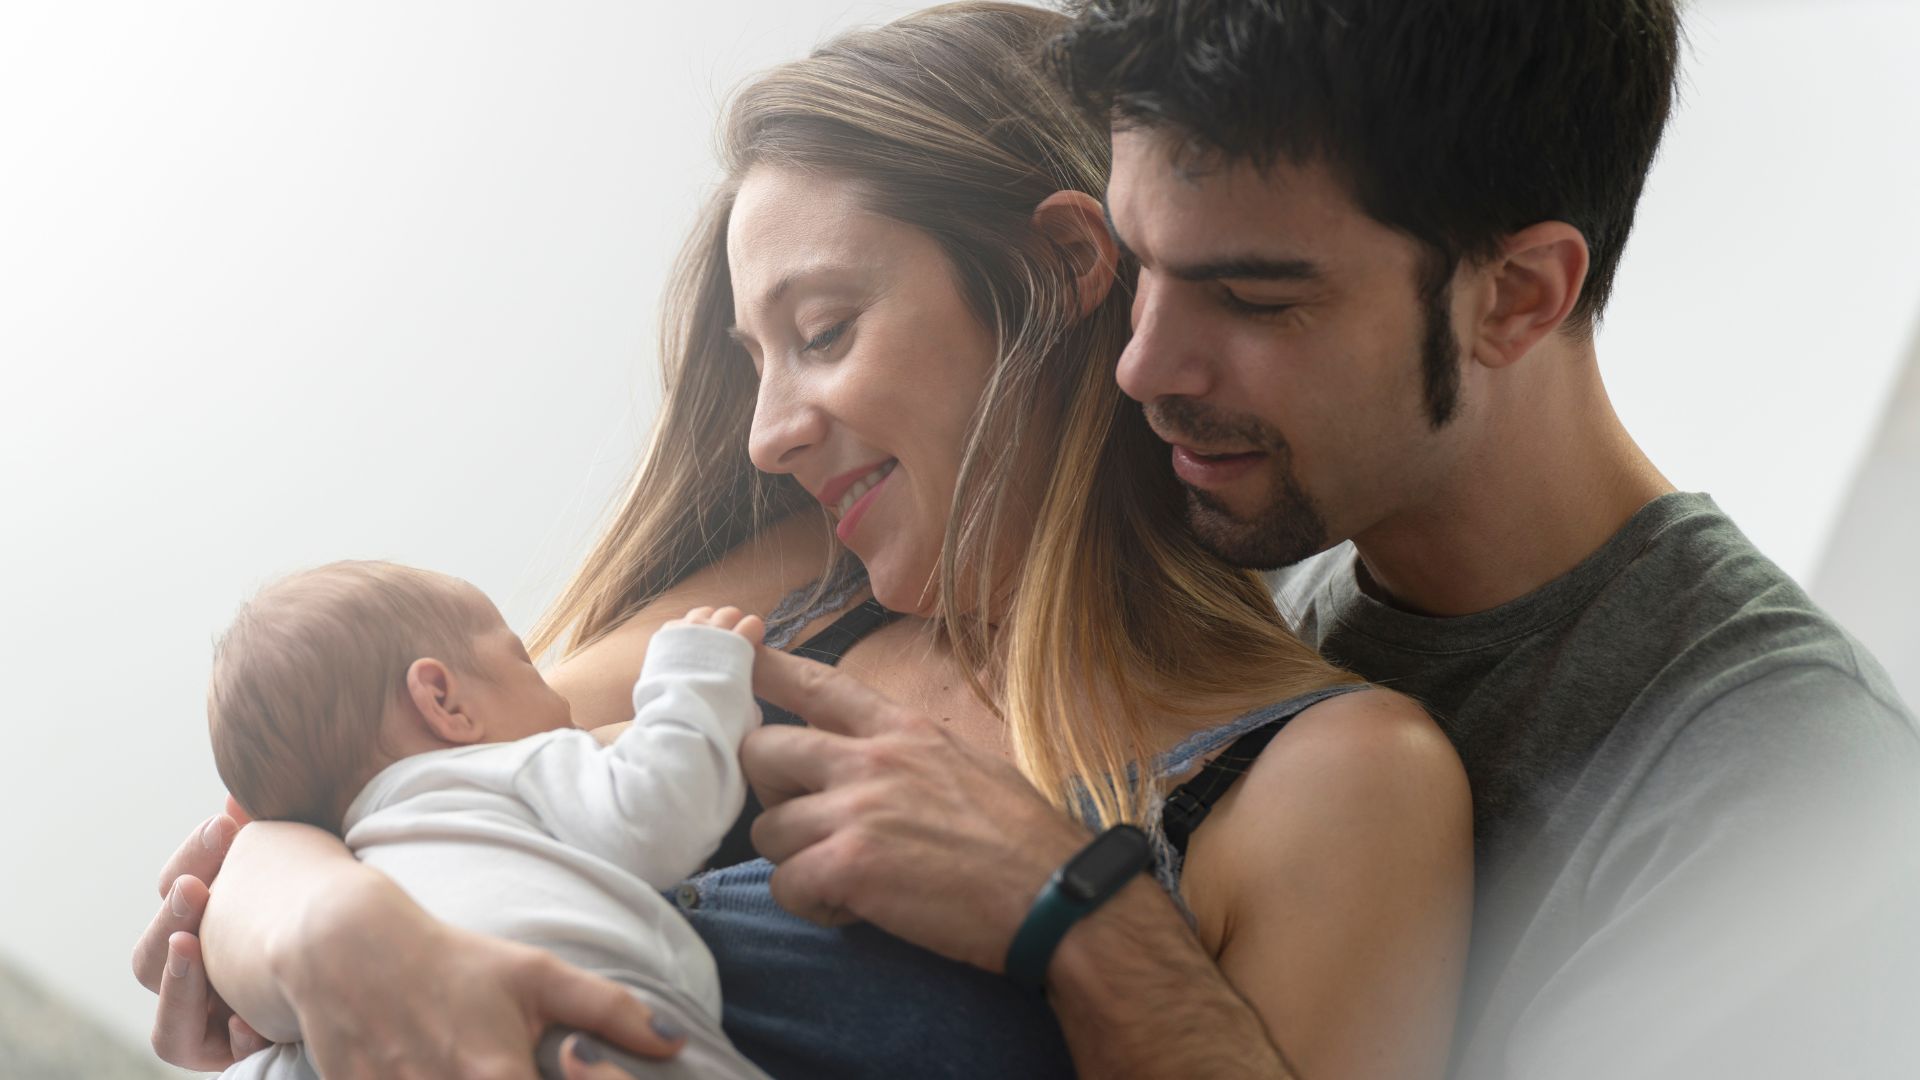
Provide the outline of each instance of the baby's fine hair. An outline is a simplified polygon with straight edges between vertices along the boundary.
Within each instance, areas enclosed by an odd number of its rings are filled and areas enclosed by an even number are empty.
[[[217,768],[230,793],[254,819],[304,822],[338,833],[349,802],[377,770],[384,714],[389,703],[405,699],[407,670],[416,659],[431,656],[457,670],[473,669],[473,638],[487,627],[486,610],[463,593],[457,579],[388,562],[344,560],[297,573],[267,585],[244,606],[216,646],[208,698],[209,725]]]

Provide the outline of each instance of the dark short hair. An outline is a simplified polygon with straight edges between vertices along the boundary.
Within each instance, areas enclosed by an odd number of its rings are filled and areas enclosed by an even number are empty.
[[[1182,154],[1202,169],[1210,159],[1257,164],[1325,162],[1344,180],[1366,213],[1422,243],[1434,257],[1433,272],[1449,275],[1462,259],[1491,258],[1502,238],[1538,221],[1563,220],[1582,231],[1590,251],[1590,270],[1570,322],[1589,330],[1604,304],[1675,94],[1680,34],[1675,0],[1086,0],[1082,0],[1074,22],[1051,46],[1054,63],[1080,104],[1125,125],[1165,129],[1182,136]]]

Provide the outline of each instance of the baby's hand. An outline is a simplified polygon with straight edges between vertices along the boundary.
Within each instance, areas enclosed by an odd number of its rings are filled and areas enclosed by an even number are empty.
[[[668,622],[665,627],[682,626],[708,626],[737,633],[756,646],[761,644],[765,629],[764,620],[759,616],[745,613],[736,607],[729,606],[720,608],[704,607],[692,609],[685,617]]]

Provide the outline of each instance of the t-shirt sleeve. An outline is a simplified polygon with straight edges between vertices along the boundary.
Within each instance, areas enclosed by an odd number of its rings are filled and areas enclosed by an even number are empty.
[[[1632,791],[1580,902],[1585,939],[1524,1012],[1507,1050],[1509,1076],[1641,1078],[1867,1076],[1920,1076],[1920,1042],[1908,1033],[1920,1005],[1920,752],[1912,716],[1841,668],[1815,664],[1772,671],[1700,705]]]
[[[745,785],[738,763],[738,744],[761,719],[751,691],[753,645],[734,633],[709,627],[670,627],[653,636],[634,694],[636,720],[611,746],[602,748],[590,735],[552,740],[529,758],[516,775],[514,788],[556,839],[609,860],[662,890],[699,869],[727,832],[744,805]]]

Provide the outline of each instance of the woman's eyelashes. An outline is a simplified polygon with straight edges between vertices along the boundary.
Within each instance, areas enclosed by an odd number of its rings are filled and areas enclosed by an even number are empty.
[[[827,350],[842,337],[851,324],[852,318],[844,319],[810,338],[803,345],[801,351],[805,353],[813,353]]]

